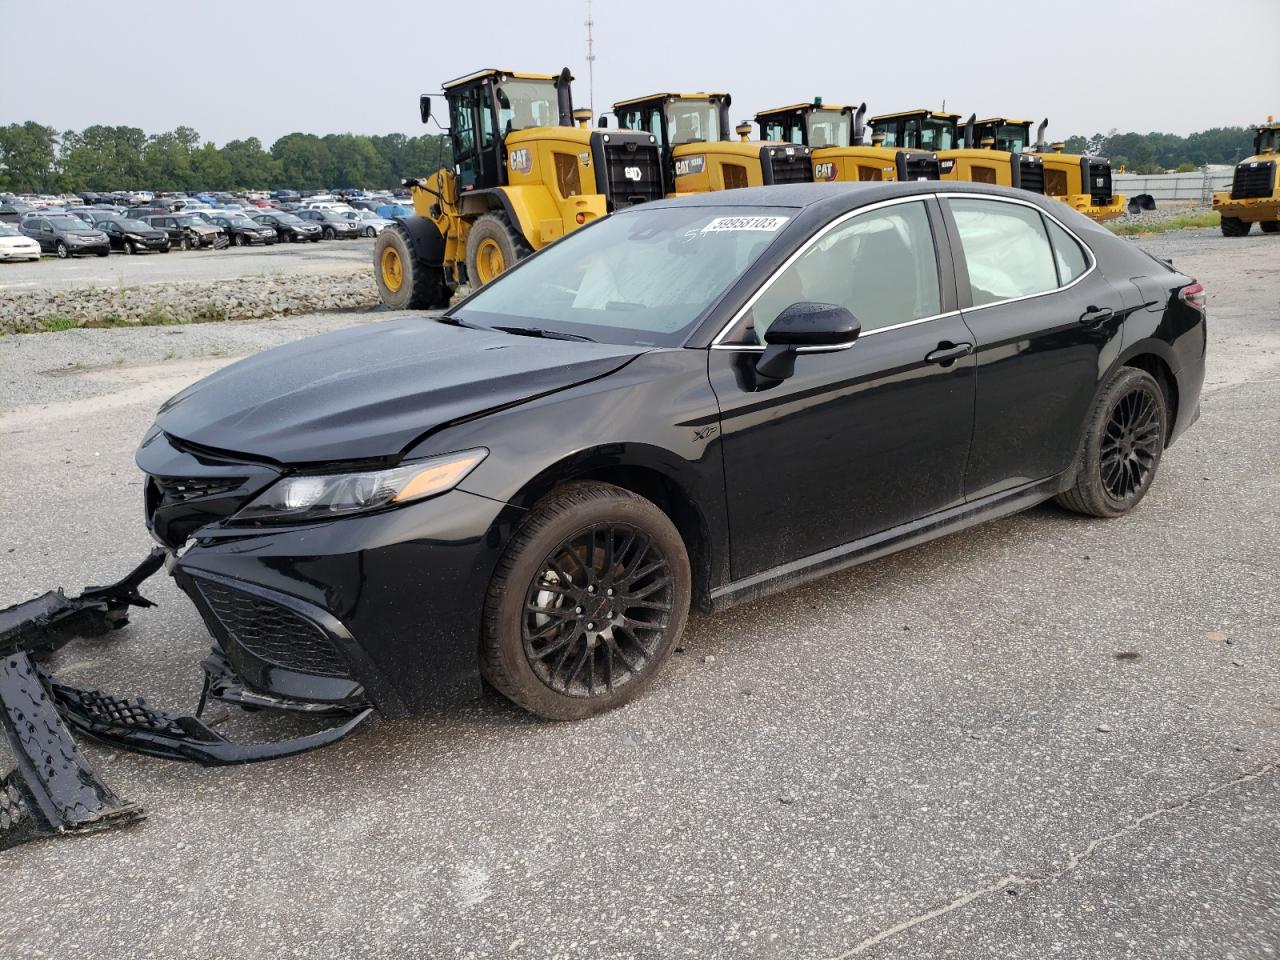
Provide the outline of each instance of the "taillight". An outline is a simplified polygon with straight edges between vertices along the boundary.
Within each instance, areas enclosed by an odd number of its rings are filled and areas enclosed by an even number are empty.
[[[1204,289],[1199,282],[1193,282],[1180,290],[1178,295],[1181,300],[1200,312],[1204,312],[1206,307],[1206,294]]]

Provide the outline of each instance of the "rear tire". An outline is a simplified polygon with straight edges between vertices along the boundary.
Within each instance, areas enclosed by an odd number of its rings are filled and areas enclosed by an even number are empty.
[[[1280,220],[1276,221],[1264,221],[1260,223],[1261,230],[1265,233],[1275,233],[1280,232]]]
[[[1238,218],[1223,216],[1221,219],[1221,231],[1223,236],[1230,237],[1242,237],[1249,233],[1252,224],[1244,221]]]
[[[1141,501],[1149,489],[1159,465],[1167,434],[1167,404],[1161,387],[1149,373],[1132,367],[1121,367],[1101,390],[1091,411],[1078,459],[1075,485],[1055,498],[1058,504],[1077,513],[1104,518],[1116,517],[1128,512]]]
[[[466,244],[466,263],[468,279],[473,289],[478,288],[512,267],[515,263],[534,252],[521,234],[514,226],[504,212],[491,212],[481,216],[471,225]]]
[[[654,503],[629,491],[603,483],[572,483],[555,491],[536,506],[508,543],[490,584],[485,604],[481,649],[481,671],[486,680],[514,702],[540,717],[556,720],[580,719],[613,709],[635,698],[649,685],[678,642],[686,623],[691,595],[691,571],[683,540],[669,518]]]

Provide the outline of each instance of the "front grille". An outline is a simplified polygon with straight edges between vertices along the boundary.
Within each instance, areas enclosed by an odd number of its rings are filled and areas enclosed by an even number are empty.
[[[1089,160],[1087,167],[1088,181],[1084,189],[1089,193],[1092,206],[1105,206],[1110,204],[1113,193],[1112,174],[1110,163],[1104,160]]]
[[[222,495],[230,492],[241,486],[248,479],[243,477],[188,478],[152,477],[154,482],[166,505],[182,503],[199,498]]]
[[[1035,158],[1019,154],[1018,158],[1019,176],[1019,187],[1024,190],[1043,195],[1044,191],[1044,174],[1042,162]]]
[[[766,184],[814,183],[812,164],[808,149],[796,149],[789,155],[780,148],[776,151],[769,151],[764,159],[766,166],[763,179]]]
[[[1231,199],[1241,199],[1270,197],[1273,193],[1276,167],[1274,161],[1255,161],[1238,165],[1234,174],[1231,195]]]
[[[909,156],[906,162],[906,175],[904,179],[909,181],[926,180],[940,180],[940,165],[936,157]]]
[[[605,193],[612,209],[619,209],[640,203],[663,198],[662,172],[659,151],[656,145],[637,143],[633,141],[608,142],[605,146]]]
[[[229,636],[232,647],[226,651],[234,666],[240,658],[241,652],[289,670],[325,676],[348,677],[351,671],[327,636],[318,626],[290,609],[255,595],[208,580],[200,578],[196,580],[203,597]]]

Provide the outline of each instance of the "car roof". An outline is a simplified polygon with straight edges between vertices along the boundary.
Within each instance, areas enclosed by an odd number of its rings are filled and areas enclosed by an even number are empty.
[[[730,191],[713,191],[654,201],[627,209],[632,211],[656,207],[685,206],[825,208],[831,215],[884,200],[902,196],[962,193],[1017,199],[1035,203],[1060,215],[1063,211],[1047,206],[1046,197],[1021,190],[985,184],[953,181],[876,181],[796,184],[741,188]],[[1063,206],[1055,200],[1057,207]]]

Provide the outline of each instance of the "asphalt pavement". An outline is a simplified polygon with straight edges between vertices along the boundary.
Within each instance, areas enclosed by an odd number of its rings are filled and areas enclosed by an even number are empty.
[[[1151,494],[1130,516],[1093,521],[1045,505],[712,617],[694,616],[682,647],[649,693],[621,710],[582,723],[542,723],[495,696],[411,721],[378,722],[331,749],[271,764],[210,770],[84,747],[103,778],[151,814],[136,828],[30,844],[1,854],[0,957],[274,957],[802,958],[867,957],[1275,958],[1280,952],[1280,237],[1229,240],[1202,230],[1144,242],[1208,288],[1211,364],[1200,423],[1167,452]],[[188,381],[253,348],[377,316],[342,316],[193,327],[178,335],[112,328],[0,338],[0,604],[116,577],[148,551],[133,450],[159,402]],[[193,707],[207,637],[192,607],[160,576],[145,591],[161,604],[112,639],[72,643],[53,662],[60,677],[180,710]],[[278,733],[289,725],[217,707],[222,729],[241,738]]]

